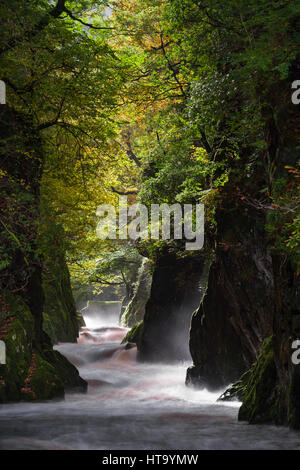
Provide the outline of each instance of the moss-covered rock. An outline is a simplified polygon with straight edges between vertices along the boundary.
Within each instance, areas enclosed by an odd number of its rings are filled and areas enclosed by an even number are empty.
[[[248,381],[252,371],[252,367],[251,369],[244,373],[238,381],[233,384],[219,397],[217,401],[243,401],[246,393],[246,389]]]
[[[191,325],[190,346],[194,367],[188,370],[187,377],[187,382],[200,387],[204,386],[215,390],[225,387],[230,383],[235,383],[251,366],[257,360],[263,339],[271,335],[274,312],[274,280],[271,254],[266,247],[265,238],[265,215],[250,210],[246,212],[234,204],[230,191],[225,188],[223,206],[216,210],[217,231],[213,235],[213,240],[207,240],[214,248],[214,256],[211,264],[206,292],[198,309],[193,316]]]
[[[67,311],[73,311],[74,306],[67,269],[64,259],[61,235],[47,215],[42,214],[40,189],[44,159],[42,142],[31,117],[15,111],[7,105],[1,105],[0,110],[0,125],[1,219],[5,221],[0,228],[0,340],[5,343],[6,355],[6,364],[0,364],[0,402],[15,401],[26,399],[46,399],[63,396],[66,380],[76,382],[66,370],[59,372],[55,359],[45,357],[46,350],[52,350],[51,342],[42,327],[44,296],[42,285],[42,267],[46,268],[47,262],[51,269],[44,269],[44,274],[55,274],[52,278],[45,281],[48,302],[53,305],[62,298]],[[72,339],[76,336],[76,324],[71,320]],[[45,219],[52,228],[45,228]],[[63,312],[56,310],[58,317]]]
[[[78,371],[75,366],[68,361],[60,352],[53,349],[49,347],[48,349],[44,349],[43,355],[46,360],[53,365],[57,373],[61,379],[63,383],[65,391],[72,392],[87,392],[87,382],[81,378]]]
[[[273,337],[270,337],[264,340],[259,356],[249,375],[242,394],[243,403],[239,411],[239,420],[247,421],[250,423],[255,423],[276,422],[278,418],[277,411],[277,399],[276,388],[277,376],[276,367],[274,359],[274,354]]]
[[[17,400],[21,398],[21,389],[26,379],[28,370],[30,366],[31,358],[32,344],[34,336],[34,320],[28,307],[21,298],[10,293],[6,293],[2,292],[1,296],[2,304],[2,310],[0,318],[0,339],[5,342],[6,350],[6,365],[2,366],[2,374],[1,378],[2,384],[2,399]]]
[[[143,321],[141,321],[139,322],[131,328],[131,329],[122,340],[121,344],[128,343],[134,343],[139,347],[141,340],[141,339],[143,332],[144,325]]]
[[[27,400],[40,400],[56,398],[63,398],[65,390],[73,389],[77,391],[84,391],[88,388],[86,382],[80,378],[77,369],[65,358],[58,352],[53,350],[50,342],[47,342],[47,336],[41,343],[37,341],[36,332],[36,324],[29,308],[22,298],[11,293],[2,291],[0,297],[1,301],[0,330],[0,338],[6,345],[6,364],[0,366],[0,402]]]
[[[247,421],[251,424],[266,423],[284,424],[286,421],[286,400],[279,383],[274,354],[274,338],[272,336],[264,340],[257,360],[245,374],[234,384],[225,391],[218,400],[227,401],[238,400],[243,402],[239,412],[238,420]]]
[[[236,400],[244,402],[240,412],[240,420],[249,420],[250,422],[252,418],[259,423],[259,406],[264,406],[263,403],[268,400],[275,390],[277,377],[276,368],[274,358],[274,352],[273,337],[268,337],[263,343],[257,361],[253,364],[249,370],[244,373],[238,381],[233,384],[219,397],[218,401],[231,401]]]
[[[36,400],[43,400],[57,398],[64,398],[64,384],[55,367],[51,364],[43,359],[37,352],[33,351],[30,366],[28,371],[28,375],[21,390],[22,395],[22,399],[29,401]]]
[[[45,300],[43,312],[43,329],[51,339],[53,344],[60,342],[76,342],[79,332],[79,321],[76,307],[72,292],[69,273],[64,254],[59,244],[62,236],[58,236],[57,241],[53,240],[55,234],[52,234],[51,243],[46,249],[43,273],[43,288],[45,296]]]
[[[78,326],[79,328],[83,327],[87,326],[86,325],[85,321],[81,312],[77,311],[76,314]]]
[[[145,313],[145,307],[147,302],[150,295],[151,286],[152,280],[152,275],[150,271],[151,264],[150,260],[145,258],[140,269],[133,296],[126,308],[121,318],[121,325],[127,327],[131,327],[138,322],[142,321]]]

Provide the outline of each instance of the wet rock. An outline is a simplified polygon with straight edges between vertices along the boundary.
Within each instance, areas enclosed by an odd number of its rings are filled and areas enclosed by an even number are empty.
[[[54,243],[48,240],[50,234],[47,238],[48,246],[43,246],[44,254],[43,285],[43,289],[45,296],[45,300],[43,310],[43,328],[50,338],[53,344],[60,342],[76,342],[79,334],[79,328],[84,324],[82,314],[79,318],[77,311],[71,288],[70,277],[67,265],[65,259],[64,252]],[[60,232],[57,228],[56,235]],[[63,239],[63,233],[60,238]]]
[[[220,383],[218,379],[214,380],[212,374],[206,377],[202,373],[202,369],[196,366],[192,366],[187,369],[185,384],[192,387],[199,389],[206,389],[210,391],[216,391],[220,390]]]
[[[253,212],[242,214],[237,210],[235,215],[239,223],[233,221],[227,211],[223,210],[218,215],[219,219],[218,242],[214,260],[210,269],[207,289],[199,308],[193,316],[191,325],[190,346],[194,366],[187,371],[187,383],[195,386],[216,389],[229,383],[234,383],[220,399],[225,400],[237,399],[243,402],[238,418],[253,423],[264,423],[289,424],[295,428],[300,427],[300,375],[299,366],[293,364],[291,360],[292,352],[291,347],[293,340],[299,338],[298,320],[300,300],[300,281],[290,260],[270,252],[265,240],[265,219],[263,215]]]
[[[65,390],[74,389],[78,391],[86,391],[87,386],[85,381],[81,379],[77,370],[71,363],[58,352],[53,350],[49,338],[45,335],[40,344],[36,340],[34,319],[29,308],[21,297],[5,292],[1,292],[2,308],[5,304],[5,315],[1,316],[0,323],[0,339],[4,341],[6,346],[6,364],[2,366],[0,381],[0,402],[26,400],[39,400],[63,397]]]
[[[152,282],[152,275],[150,271],[151,265],[150,260],[144,258],[138,277],[132,298],[128,304],[121,318],[121,324],[127,327],[133,327],[137,323],[143,320],[145,312],[145,307],[150,295],[151,284]]]
[[[43,306],[45,299],[42,283],[43,257],[40,253],[46,254],[41,245],[41,234],[43,230],[40,217],[41,211],[40,185],[42,177],[44,158],[42,141],[30,116],[22,114],[3,104],[0,108],[0,141],[6,145],[0,145],[1,199],[1,219],[5,220],[9,227],[13,227],[13,234],[8,230],[0,230],[0,245],[5,256],[4,269],[2,265],[0,280],[0,340],[4,341],[6,348],[6,364],[1,365],[0,376],[0,402],[24,400],[48,399],[63,396],[66,383],[80,383],[78,372],[68,361],[64,362],[64,370],[58,370],[58,359],[54,354],[49,336],[43,331]],[[64,262],[62,277],[57,277],[62,284],[58,287],[66,293],[67,302],[72,301],[66,264]],[[51,247],[54,262],[57,249],[56,242]],[[48,358],[48,351],[52,351],[52,355]]]
[[[239,420],[246,421],[252,423],[276,422],[280,423],[281,419],[281,414],[277,408],[278,401],[278,397],[276,393],[277,375],[276,367],[274,357],[274,353],[273,336],[264,341],[258,359],[248,374],[242,389],[242,397],[243,403],[239,411]]]
[[[187,379],[188,383],[201,386],[204,380],[211,387],[215,389],[223,387],[238,380],[251,366],[257,359],[263,339],[271,334],[272,329],[274,281],[273,277],[272,258],[265,246],[264,217],[256,214],[249,215],[238,211],[229,211],[225,208],[216,215],[218,221],[217,246],[210,269],[207,289],[199,307],[192,317],[190,339],[190,349],[195,369],[188,370]]]
[[[57,351],[50,348],[44,351],[43,355],[46,360],[54,367],[62,382],[64,387],[64,390],[68,392],[85,393],[87,390],[87,382],[81,378],[78,371],[76,367],[72,364],[58,351]]]
[[[139,343],[140,344],[144,326],[143,321],[141,321],[132,327],[131,329],[122,340],[121,344],[133,344],[139,347]]]
[[[171,251],[167,248],[165,252],[158,257],[154,269],[150,296],[146,306],[143,324],[143,329],[138,343],[138,359],[142,361],[174,362],[180,360],[186,360],[190,358],[188,343],[190,324],[192,314],[198,306],[203,294],[202,287],[207,269],[207,262],[202,252],[190,253],[175,250]]]
[[[128,350],[134,348],[136,348],[137,347],[136,343],[127,342],[125,345],[125,348],[123,349]]]
[[[219,397],[217,401],[238,401],[242,402],[244,399],[246,393],[246,389],[248,382],[250,376],[252,372],[252,367],[250,370],[243,374],[241,378],[236,382],[228,387],[228,389]]]

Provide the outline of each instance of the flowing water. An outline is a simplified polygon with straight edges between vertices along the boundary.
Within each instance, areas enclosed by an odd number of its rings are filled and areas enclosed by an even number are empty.
[[[300,433],[273,426],[254,426],[236,421],[240,403],[217,403],[216,400],[220,393],[211,393],[205,390],[199,391],[185,387],[184,382],[187,364],[170,365],[160,364],[142,364],[136,362],[136,348],[126,349],[120,342],[127,330],[116,326],[100,326],[96,328],[83,328],[77,344],[62,344],[55,347],[77,366],[82,377],[89,382],[88,394],[67,394],[64,401],[36,403],[19,403],[0,406],[0,449],[52,449],[153,450],[251,449],[300,449]]]

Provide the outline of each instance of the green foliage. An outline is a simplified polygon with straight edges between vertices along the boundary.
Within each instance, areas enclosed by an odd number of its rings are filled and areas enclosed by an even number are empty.
[[[97,222],[95,215],[97,206],[102,203],[116,201],[116,195],[112,193],[110,187],[119,185],[119,180],[131,178],[132,164],[126,154],[115,140],[119,133],[118,120],[121,93],[125,82],[127,67],[117,56],[109,40],[111,26],[103,15],[104,8],[109,5],[107,1],[51,2],[40,0],[32,2],[13,2],[0,5],[1,30],[5,31],[0,40],[0,76],[7,84],[7,104],[19,115],[30,121],[33,131],[27,135],[33,141],[33,135],[39,135],[40,159],[44,171],[38,175],[35,188],[40,188],[42,204],[42,220],[39,220],[37,194],[32,195],[26,188],[27,181],[16,174],[16,156],[11,156],[12,168],[0,167],[0,175],[8,188],[5,196],[1,201],[1,236],[0,269],[6,273],[13,262],[17,250],[22,251],[25,263],[30,264],[33,257],[43,254],[36,250],[35,242],[38,226],[45,245],[52,242],[54,226],[61,225],[65,232],[65,243],[61,250],[68,250],[69,260],[75,276],[79,277],[77,267],[81,265],[81,281],[89,276],[99,252],[107,248],[107,244],[97,239],[95,229]],[[18,151],[18,145],[28,161],[35,165],[36,156],[26,146],[26,139],[21,135],[5,135],[1,141],[5,163],[8,156]],[[34,204],[37,210],[33,214]]]
[[[44,220],[52,221],[63,228],[68,261],[73,282],[77,284],[99,280],[118,285],[124,281],[121,269],[127,282],[133,282],[134,275],[125,263],[132,258],[122,251],[127,249],[108,240],[99,240],[96,235],[96,207],[103,203],[118,204],[118,193],[131,193],[130,203],[138,200],[147,205],[154,203],[205,203],[207,222],[215,226],[215,211],[230,201],[234,205],[256,201],[267,213],[270,244],[280,250],[299,256],[298,187],[294,184],[295,174],[282,169],[284,157],[278,156],[278,146],[300,147],[297,136],[289,143],[297,123],[286,118],[290,92],[290,71],[300,45],[299,31],[296,26],[300,11],[298,4],[284,0],[218,1],[175,0],[81,1],[49,2],[45,0],[30,2],[12,0],[8,5],[0,4],[0,15],[3,33],[0,40],[0,78],[7,82],[7,103],[22,116],[29,116],[34,132],[40,137],[42,174],[39,178],[43,215],[39,222],[40,235],[52,240],[51,228],[43,233]],[[1,175],[13,190],[3,197],[1,224],[0,273],[6,273],[13,260],[13,253],[20,250],[29,265],[34,257],[38,216],[25,208],[32,194],[25,179],[3,167]],[[271,122],[278,131],[284,120],[287,124],[277,139],[277,153],[272,154]],[[164,249],[165,242],[145,242],[152,257]],[[23,154],[29,162],[36,160],[36,155],[24,148]],[[1,140],[2,148],[9,151],[12,142],[8,137]],[[296,167],[299,150],[288,163]],[[112,7],[112,15],[106,19],[103,9]]]
[[[106,286],[112,285],[115,286],[121,285],[125,286],[128,293],[132,291],[135,282],[143,259],[141,255],[137,251],[137,250],[128,245],[124,245],[115,251],[105,253],[105,254],[102,258],[97,260],[94,272],[90,276],[90,282]]]

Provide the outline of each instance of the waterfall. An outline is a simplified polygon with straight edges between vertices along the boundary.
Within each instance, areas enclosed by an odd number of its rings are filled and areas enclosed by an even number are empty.
[[[121,301],[98,301],[90,300],[85,308],[81,311],[85,321],[86,326],[90,328],[94,328],[104,326],[116,326],[119,324],[119,320],[121,308]]]

